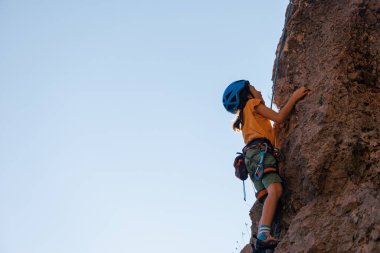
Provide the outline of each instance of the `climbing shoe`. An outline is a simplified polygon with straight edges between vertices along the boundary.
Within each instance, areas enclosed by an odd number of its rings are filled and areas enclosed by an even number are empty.
[[[273,249],[278,245],[279,241],[279,240],[273,237],[268,233],[265,240],[261,240],[257,238],[256,245],[256,247],[255,247],[258,251],[263,250],[269,249]]]

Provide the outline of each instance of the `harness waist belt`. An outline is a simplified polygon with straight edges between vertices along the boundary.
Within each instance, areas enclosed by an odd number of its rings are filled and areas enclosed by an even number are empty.
[[[266,145],[267,143],[268,151],[268,152],[272,153],[274,149],[272,143],[266,138],[255,138],[246,145],[243,149],[243,153],[244,153],[249,149],[255,146],[261,145],[265,143]]]

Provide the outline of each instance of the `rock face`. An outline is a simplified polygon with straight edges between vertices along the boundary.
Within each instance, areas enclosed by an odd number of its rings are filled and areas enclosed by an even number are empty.
[[[288,34],[280,62],[275,100],[276,105],[281,109],[296,88],[305,86],[313,90],[308,96],[299,102],[286,122],[276,127],[280,145],[286,157],[284,175],[286,182],[286,191],[282,199],[283,211],[281,242],[276,249],[276,253],[289,252],[380,252],[380,73],[380,0],[293,0],[293,10],[287,27]],[[260,204],[255,204],[251,211],[253,233],[257,233],[257,223],[261,210]]]

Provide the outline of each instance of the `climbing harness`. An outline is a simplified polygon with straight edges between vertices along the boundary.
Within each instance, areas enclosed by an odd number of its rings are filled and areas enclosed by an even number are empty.
[[[245,163],[245,159],[247,159],[256,164],[257,164],[255,172],[253,174],[256,180],[260,180],[263,176],[265,174],[274,172],[278,172],[278,168],[277,164],[264,164],[265,158],[266,153],[274,154],[274,150],[275,150],[269,140],[265,138],[257,138],[247,144],[242,150],[242,152],[238,152],[236,157],[234,160],[233,165],[235,169],[235,176],[243,181],[243,187],[244,201],[246,201],[246,196],[245,181],[248,177],[249,173]],[[246,152],[252,148],[256,148],[260,150],[260,159],[258,163],[251,158],[246,156]],[[255,193],[256,197],[262,204],[267,194],[267,192],[263,193]]]
[[[271,108],[272,110],[273,100],[275,95],[277,78],[278,76],[279,63],[283,49],[285,44],[287,33],[287,25],[292,12],[293,5],[293,1],[291,0],[290,0],[286,11],[284,27],[282,31],[282,34],[280,40],[280,48],[276,57],[275,71],[274,76],[272,89]]]
[[[233,165],[235,169],[235,176],[243,181],[243,187],[244,201],[246,201],[246,197],[245,182],[249,175],[245,162],[245,159],[247,159],[255,163],[257,163],[250,158],[245,155],[248,150],[252,148],[259,148],[261,151],[261,156],[260,161],[257,166],[254,176],[257,180],[261,179],[264,174],[270,172],[277,172],[277,165],[264,165],[265,154],[274,150],[269,140],[262,138],[257,138],[249,143],[242,149],[242,153],[238,152],[234,160]]]
[[[244,158],[245,158],[256,164],[256,169],[252,176],[254,176],[256,180],[258,180],[262,179],[263,175],[272,172],[278,172],[278,168],[277,164],[264,164],[266,154],[269,153],[275,157],[276,158],[274,155],[274,150],[275,150],[270,142],[270,141],[265,138],[258,138],[247,144],[243,149],[243,154]],[[255,160],[245,155],[248,150],[253,149],[251,148],[256,148],[261,151],[260,152],[260,157],[259,161],[255,161]]]
[[[268,189],[264,188],[263,189],[255,193],[255,198],[256,196],[257,201],[259,201],[259,203],[264,204],[264,202],[268,194],[267,190]]]

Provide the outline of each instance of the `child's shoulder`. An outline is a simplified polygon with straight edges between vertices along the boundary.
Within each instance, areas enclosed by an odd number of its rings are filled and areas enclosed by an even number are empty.
[[[247,102],[246,107],[248,106],[249,108],[254,109],[254,107],[258,105],[262,102],[261,99],[251,98],[253,99],[249,99]]]

